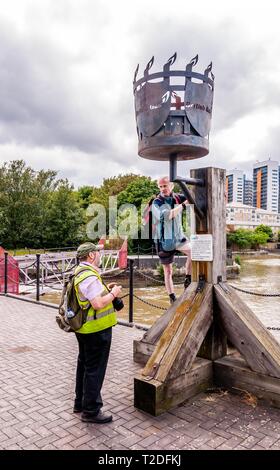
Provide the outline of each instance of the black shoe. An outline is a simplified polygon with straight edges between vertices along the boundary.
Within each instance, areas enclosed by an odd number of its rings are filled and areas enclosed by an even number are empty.
[[[73,409],[73,413],[81,413],[83,411],[82,407],[76,406],[74,405]]]
[[[191,283],[191,275],[186,275],[184,283],[184,288],[186,289]]]
[[[171,306],[176,300],[176,297],[174,293],[170,294],[169,293],[170,302]]]
[[[87,413],[83,412],[81,418],[82,422],[93,423],[99,423],[99,424],[111,422],[113,418],[110,414],[99,411],[100,412],[96,415],[85,414]]]

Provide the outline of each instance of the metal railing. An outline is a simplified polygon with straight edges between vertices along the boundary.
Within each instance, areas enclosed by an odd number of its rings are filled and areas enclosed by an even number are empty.
[[[128,293],[121,297],[123,299],[128,297],[128,318],[129,324],[134,324],[134,299],[135,299],[151,307],[166,312],[167,308],[148,301],[135,294],[134,289],[135,279],[135,275],[139,276],[147,280],[162,286],[164,286],[164,281],[142,272],[134,265],[136,259],[129,258],[128,263],[128,268],[121,270],[116,273],[111,273],[107,275],[110,279],[122,275],[126,275],[128,279]],[[63,271],[57,271],[52,278],[57,282],[45,284],[51,289],[57,291],[62,291],[62,286],[77,265],[77,261],[75,258],[74,263],[68,264],[65,270],[65,265],[63,265]],[[34,287],[35,285],[36,301],[40,301],[42,282],[42,268],[47,268],[41,260],[41,254],[36,253],[36,261],[29,266],[35,268],[35,278],[30,281]],[[4,252],[4,259],[0,260],[0,265],[4,262],[4,294],[8,294],[8,281],[11,280],[9,277],[8,267],[11,262],[8,258],[8,253]],[[280,297],[280,293],[266,293],[254,292],[240,288],[231,284],[227,284],[234,289],[247,294],[266,297]],[[109,256],[105,263],[105,268],[110,262],[111,258]],[[266,327],[271,330],[280,330],[278,327]],[[183,279],[178,283],[174,283],[174,285],[183,285]],[[106,279],[106,272],[103,278]],[[59,281],[60,286],[56,287]]]

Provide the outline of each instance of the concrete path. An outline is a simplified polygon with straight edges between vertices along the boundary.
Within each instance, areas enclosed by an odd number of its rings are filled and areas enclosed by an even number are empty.
[[[0,449],[112,449],[123,450],[132,449],[147,450],[218,449],[280,449],[280,410],[260,405],[253,407],[250,403],[228,393],[202,394],[167,413],[156,418],[133,408],[133,376],[140,367],[132,361],[132,347],[133,339],[142,337],[143,332],[137,329],[120,326],[114,327],[112,348],[103,391],[104,409],[112,412],[114,419],[112,423],[101,425],[82,423],[78,415],[72,413],[75,369],[77,349],[75,336],[59,330],[55,322],[55,310],[50,308],[19,300],[0,296],[1,331],[0,336]]]

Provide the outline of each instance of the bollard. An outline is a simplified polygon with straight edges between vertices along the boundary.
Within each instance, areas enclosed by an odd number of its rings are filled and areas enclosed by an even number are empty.
[[[133,323],[133,267],[134,261],[133,259],[129,259],[129,323]]]
[[[138,253],[137,251],[138,257],[138,268],[140,268],[140,246],[138,243]]]
[[[40,254],[36,254],[36,301],[39,301],[40,299]]]
[[[8,252],[4,252],[4,293],[7,294],[8,290]]]

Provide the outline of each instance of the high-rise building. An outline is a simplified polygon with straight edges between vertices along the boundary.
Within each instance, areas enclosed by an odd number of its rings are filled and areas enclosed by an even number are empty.
[[[243,171],[235,169],[227,172],[226,181],[227,203],[233,202],[238,202],[243,203],[243,195],[244,191],[243,178]]]
[[[278,171],[278,179],[279,191],[278,206],[278,213],[280,213],[280,166],[279,164]]]
[[[254,207],[263,209],[274,212],[278,212],[279,198],[279,164],[277,161],[273,161],[269,159],[268,161],[258,162],[253,165],[253,203]]]
[[[243,183],[244,187],[243,192],[243,204],[251,206],[253,206],[253,181],[245,178],[247,177],[244,175]]]

